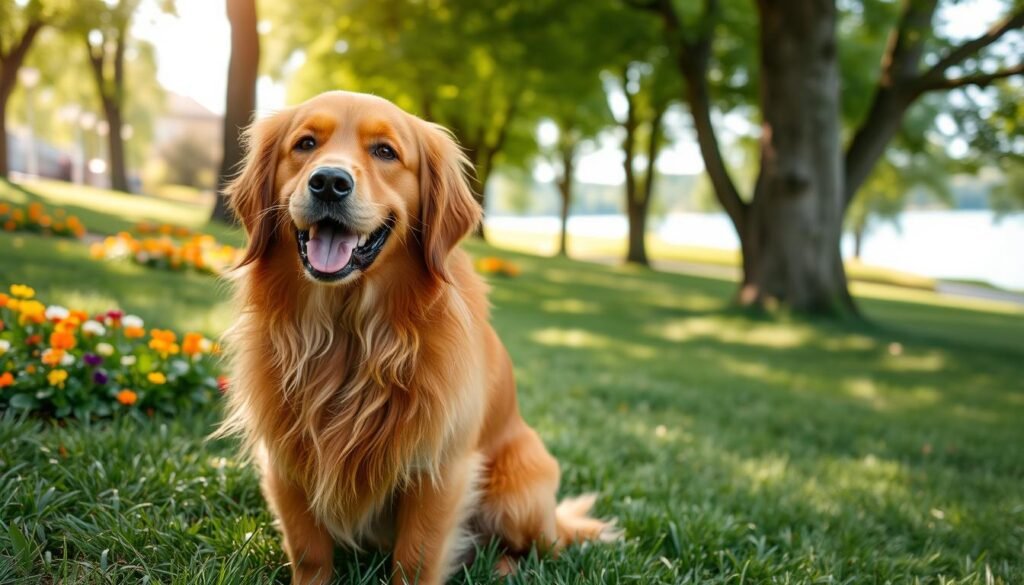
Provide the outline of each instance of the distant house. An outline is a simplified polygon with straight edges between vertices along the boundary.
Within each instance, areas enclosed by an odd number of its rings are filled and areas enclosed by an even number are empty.
[[[153,151],[160,152],[165,147],[177,142],[184,136],[189,136],[216,146],[218,159],[221,151],[222,116],[212,112],[191,98],[167,91],[164,112],[155,120]]]

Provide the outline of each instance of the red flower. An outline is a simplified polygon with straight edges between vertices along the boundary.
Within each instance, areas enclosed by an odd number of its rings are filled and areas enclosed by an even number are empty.
[[[229,388],[229,379],[225,376],[222,375],[217,377],[217,383],[219,391],[223,394],[227,392]]]
[[[39,334],[35,334],[27,337],[25,341],[26,345],[35,345],[39,344],[42,340],[42,336]]]

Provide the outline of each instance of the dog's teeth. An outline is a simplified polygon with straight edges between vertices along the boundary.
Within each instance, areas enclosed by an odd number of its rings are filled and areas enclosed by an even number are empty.
[[[364,246],[368,240],[368,236],[364,235],[361,235],[358,239],[357,245],[360,247]]]

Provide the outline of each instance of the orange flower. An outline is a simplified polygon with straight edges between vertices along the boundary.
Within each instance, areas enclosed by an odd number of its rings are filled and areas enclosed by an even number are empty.
[[[129,389],[122,389],[117,395],[117,401],[126,406],[130,406],[136,403],[137,399],[137,394],[133,391]]]
[[[33,364],[28,364],[25,368],[26,373],[30,374],[34,374],[35,373],[37,369],[35,365]]]
[[[65,352],[63,349],[47,349],[42,353],[41,360],[45,365],[52,366],[56,366],[60,364]]]
[[[149,347],[161,354],[162,357],[166,358],[168,354],[177,354],[179,351],[179,347],[175,342],[177,337],[173,331],[165,330],[153,329],[150,334],[152,339],[149,343]]]
[[[132,326],[128,326],[124,328],[124,333],[127,338],[141,338],[145,336],[145,330],[141,327]]]
[[[501,270],[503,263],[501,259],[494,257],[486,257],[478,260],[477,264],[477,268],[480,272],[487,273],[493,273]]]
[[[3,293],[0,293],[0,308],[6,307],[10,298],[7,294]]]
[[[189,356],[193,356],[202,352],[202,346],[203,336],[197,333],[191,332],[185,335],[181,345],[181,349],[183,353]]]
[[[50,337],[50,345],[56,350],[68,350],[74,348],[76,344],[75,336],[71,333],[66,331],[54,331]]]
[[[14,384],[14,378],[11,372],[5,372],[2,374],[0,374],[0,388],[8,387]]]

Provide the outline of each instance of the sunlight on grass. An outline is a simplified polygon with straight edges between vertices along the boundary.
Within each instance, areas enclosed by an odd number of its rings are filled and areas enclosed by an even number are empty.
[[[566,298],[564,299],[548,299],[541,302],[541,309],[547,312],[558,313],[581,314],[592,314],[600,312],[600,307],[597,303],[589,302],[576,298]]]
[[[531,333],[530,338],[540,344],[555,347],[563,347],[579,349],[599,349],[604,350],[613,349],[621,352],[627,357],[637,359],[650,359],[656,357],[656,351],[648,346],[620,341],[607,336],[580,329],[544,328]]]
[[[779,348],[796,347],[809,342],[812,333],[807,329],[790,324],[764,325],[741,328],[730,327],[719,318],[691,317],[691,318],[675,320],[667,323],[650,327],[648,331],[669,341],[682,342],[703,338],[712,338],[725,343],[756,345]]]

